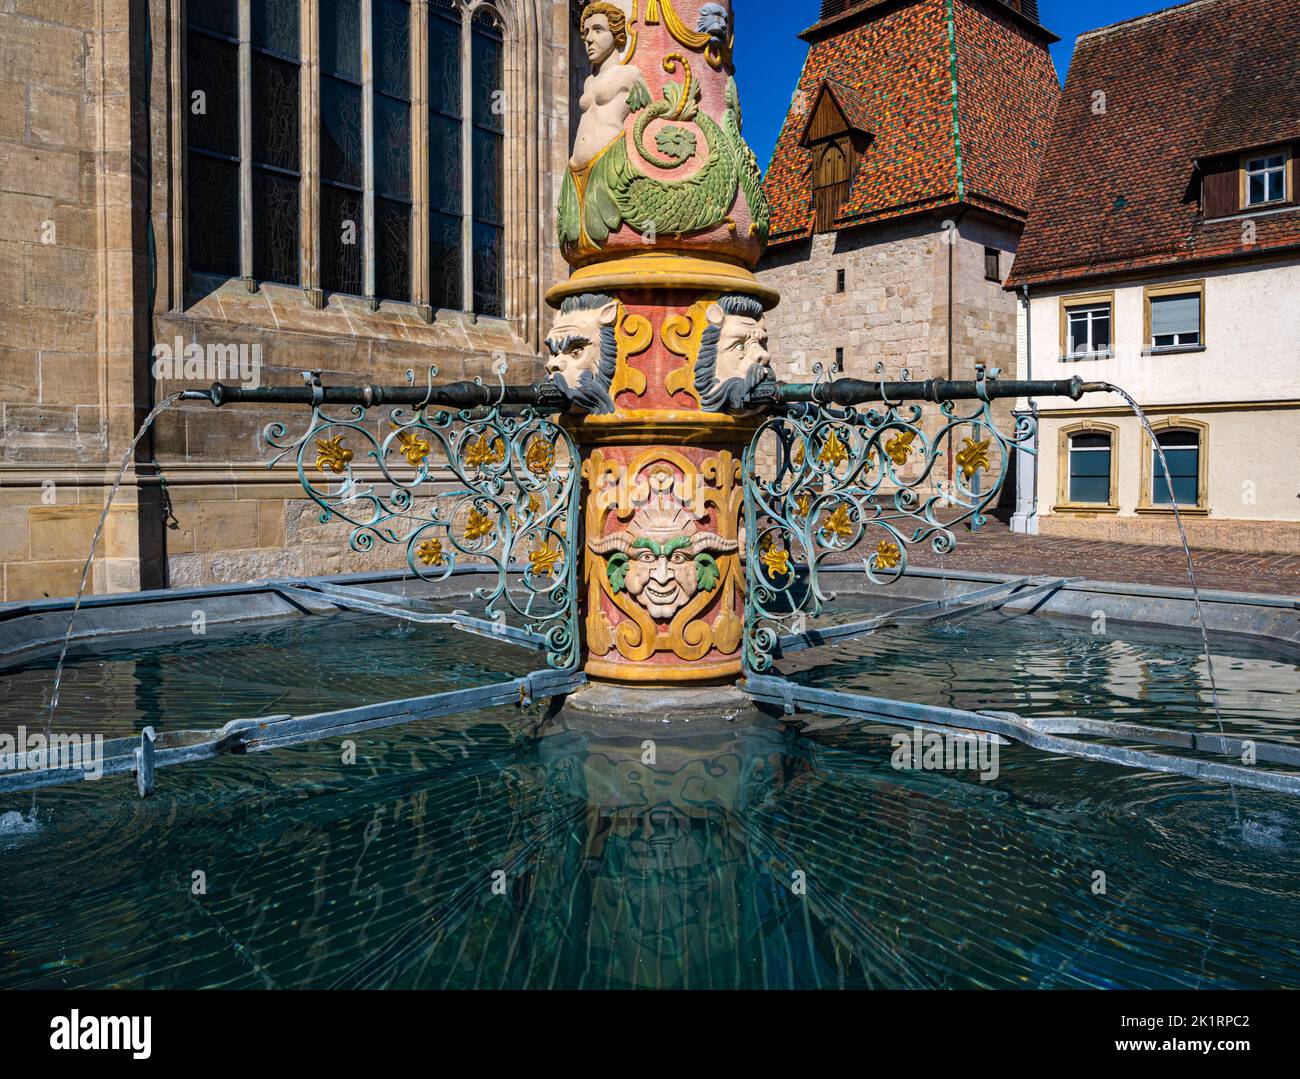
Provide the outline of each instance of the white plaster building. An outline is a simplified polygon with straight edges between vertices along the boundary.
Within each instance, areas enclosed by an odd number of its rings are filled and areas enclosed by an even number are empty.
[[[1040,181],[1009,287],[1020,295],[1020,378],[1105,381],[1127,389],[1148,414],[1171,471],[1173,493],[1193,546],[1300,553],[1300,210],[1292,151],[1300,134],[1300,86],[1284,73],[1300,45],[1300,4],[1237,0],[1200,1],[1080,36]],[[1151,439],[1119,396],[1090,393],[1077,403],[1061,399],[1018,403],[1039,415],[1038,461],[1020,470],[1015,530],[1134,542],[1177,543],[1171,500]]]

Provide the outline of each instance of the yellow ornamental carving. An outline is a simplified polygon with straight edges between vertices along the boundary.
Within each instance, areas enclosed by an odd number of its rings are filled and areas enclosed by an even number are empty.
[[[852,524],[849,518],[848,508],[845,503],[840,503],[833,512],[827,513],[820,526],[820,530],[830,534],[840,540],[846,540],[852,531]]]
[[[591,653],[588,669],[631,671],[659,652],[671,652],[678,660],[700,660],[714,650],[730,657],[738,647],[744,625],[739,615],[743,575],[736,532],[743,498],[739,461],[727,450],[698,462],[672,447],[653,447],[626,461],[609,459],[597,448],[581,468],[590,491],[610,494],[587,498],[585,529],[588,538],[583,580],[588,602],[587,643]],[[678,586],[671,598],[666,595],[667,581],[647,590],[646,566],[635,567],[629,555],[643,551],[669,563]],[[611,661],[594,658],[617,652]],[[608,527],[613,514],[621,526]],[[597,616],[603,608],[613,621]],[[632,478],[624,484],[617,481],[624,475]],[[646,540],[634,549],[630,541]]]
[[[989,456],[990,440],[977,441],[965,437],[962,449],[957,453],[955,459],[962,472],[964,478],[969,481],[978,470],[991,468]]]
[[[916,432],[908,430],[899,433],[885,443],[884,450],[894,465],[900,466],[905,463],[912,449],[912,445]]]
[[[849,455],[843,443],[839,438],[836,430],[832,427],[818,457],[819,462],[834,467],[847,460]]]
[[[431,446],[428,441],[409,430],[403,430],[397,436],[399,451],[412,467],[418,467],[431,451]]]
[[[778,548],[774,546],[768,546],[761,556],[761,560],[766,569],[770,578],[787,575],[789,571],[789,551],[783,548]]]
[[[591,654],[597,656],[605,656],[614,646],[614,632],[609,620],[603,611],[594,608],[589,614],[587,620],[587,645]]]
[[[558,565],[562,558],[562,552],[548,544],[543,544],[529,552],[530,569],[534,576],[540,576],[544,574],[554,576]]]
[[[721,653],[728,654],[733,653],[737,650],[743,631],[743,620],[731,611],[720,616],[714,624],[713,629],[714,644]]]
[[[485,432],[467,446],[465,459],[468,466],[476,467],[504,461],[505,449],[503,442],[499,437],[490,443]]]
[[[353,457],[353,451],[343,445],[344,434],[340,434],[328,439],[316,439],[316,445],[318,453],[315,464],[316,469],[323,472],[327,470],[335,474],[342,474]]]
[[[416,547],[416,555],[423,564],[427,566],[442,565],[445,561],[445,556],[442,545],[441,540],[435,538],[423,541]]]
[[[555,452],[552,445],[540,438],[535,438],[529,444],[525,454],[525,464],[532,473],[539,476],[546,475],[551,469],[555,460]]]
[[[889,541],[883,540],[878,543],[876,551],[876,566],[883,569],[891,569],[897,567],[901,560],[901,551],[898,545]]]
[[[811,510],[813,495],[812,491],[804,491],[798,497],[795,502],[795,510],[797,515],[803,518],[807,518]]]
[[[731,49],[731,37],[722,43],[715,41],[709,33],[699,30],[692,30],[675,11],[672,0],[647,0],[644,15],[644,22],[646,26],[658,24],[661,19],[671,35],[676,41],[692,50],[703,49],[707,61],[714,70],[721,70],[724,58],[723,53]],[[636,6],[634,0],[631,22],[636,22]]]
[[[805,457],[804,450],[804,444],[800,440],[795,446],[791,456],[791,460],[794,467],[801,468],[803,465]]]
[[[471,508],[465,532],[465,538],[472,541],[488,534],[493,528],[493,520],[476,508]]]

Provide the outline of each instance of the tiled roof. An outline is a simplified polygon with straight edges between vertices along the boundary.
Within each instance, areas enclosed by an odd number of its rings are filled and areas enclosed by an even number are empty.
[[[853,125],[870,132],[873,139],[861,155],[849,195],[836,220],[837,229],[901,216],[925,209],[966,201],[1019,220],[1027,213],[1041,147],[1045,145],[1059,90],[1046,45],[1053,37],[997,0],[894,0],[860,5],[809,30],[810,51],[765,179],[772,210],[771,244],[806,237],[812,229],[811,151],[800,144],[808,116],[825,81]],[[851,104],[835,90],[845,88],[857,99]],[[947,13],[953,11],[951,36]]]
[[[1300,139],[1300,0],[1200,0],[1083,35],[1078,40],[1031,212],[1007,285],[1063,280],[1156,267],[1166,264],[1265,252],[1300,244],[1300,209],[1253,216],[1253,231],[1244,229],[1242,217],[1203,221],[1196,161],[1213,155]]]

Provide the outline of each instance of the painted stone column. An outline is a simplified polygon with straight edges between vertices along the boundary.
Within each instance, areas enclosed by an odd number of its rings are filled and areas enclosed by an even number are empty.
[[[574,272],[546,296],[559,309],[548,337],[549,374],[581,411],[565,420],[581,451],[585,491],[583,588],[586,671],[593,680],[645,685],[731,682],[740,672],[743,607],[741,457],[759,420],[740,411],[747,390],[771,376],[762,315],[778,298],[751,273],[766,243],[768,212],[756,160],[741,136],[741,117],[731,61],[731,5],[713,0],[592,0],[582,14],[582,33],[592,69],[581,98],[582,113],[558,207],[558,241]]]

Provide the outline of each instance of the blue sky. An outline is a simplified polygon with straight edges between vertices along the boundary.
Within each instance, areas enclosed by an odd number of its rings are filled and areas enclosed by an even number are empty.
[[[821,0],[783,0],[733,0],[737,21],[735,60],[746,138],[765,171],[806,56],[807,44],[795,36],[816,21]],[[1082,32],[1173,6],[1170,2],[1147,2],[1143,0],[1091,0],[1083,5],[1076,0],[1039,0],[1040,21],[1061,39],[1051,50],[1060,80],[1064,82],[1076,36]]]

